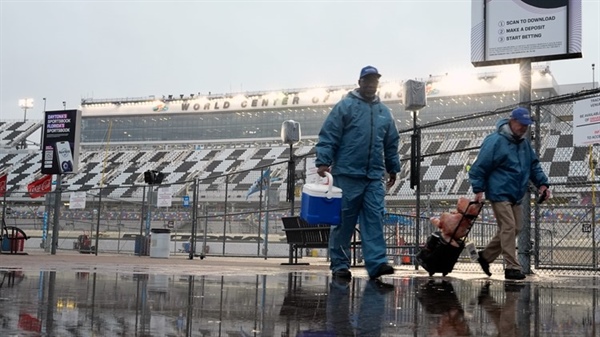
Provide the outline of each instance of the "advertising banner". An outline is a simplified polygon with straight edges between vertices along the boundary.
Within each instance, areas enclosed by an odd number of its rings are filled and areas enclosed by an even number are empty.
[[[474,66],[483,66],[512,63],[518,63],[525,58],[533,62],[582,57],[582,0],[472,0],[471,55],[471,60]]]
[[[71,192],[70,194],[69,205],[69,209],[85,209],[86,203],[86,192]]]
[[[81,131],[81,110],[59,110],[57,111],[46,111],[43,130],[42,174],[70,174],[77,173],[79,164],[80,133]]]
[[[582,146],[600,143],[600,97],[594,97],[582,100],[573,102],[573,146]]]
[[[52,188],[52,175],[46,175],[41,178],[32,182],[27,185],[27,189],[31,198],[36,198],[44,196],[46,193],[51,192]]]
[[[6,192],[7,180],[8,174],[1,174],[0,177],[0,197],[3,197]]]
[[[157,193],[157,199],[156,206],[159,207],[171,207],[172,203],[172,197],[171,188],[169,187],[159,187]]]

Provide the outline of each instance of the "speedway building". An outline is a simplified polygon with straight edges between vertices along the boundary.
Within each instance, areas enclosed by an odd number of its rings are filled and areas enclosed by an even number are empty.
[[[333,87],[224,94],[171,94],[160,96],[97,99],[91,98],[82,99],[80,108],[82,112],[81,149],[79,172],[62,178],[66,191],[87,191],[102,187],[106,199],[140,201],[143,197],[144,171],[155,170],[165,173],[163,184],[170,185],[174,200],[190,194],[191,182],[197,178],[199,182],[199,198],[208,201],[224,200],[225,181],[222,175],[240,172],[227,180],[229,201],[245,202],[249,188],[261,176],[258,168],[277,163],[274,172],[284,172],[290,155],[290,146],[281,142],[281,129],[283,121],[292,120],[300,123],[302,140],[293,146],[294,155],[305,159],[297,163],[296,171],[306,171],[305,181],[310,179],[312,164],[310,158],[320,127],[331,108],[355,85]],[[402,161],[402,170],[399,181],[387,195],[388,200],[414,201],[414,191],[409,185],[410,132],[416,116],[418,125],[432,125],[482,113],[506,109],[518,103],[518,74],[484,73],[455,79],[450,75],[424,77],[428,105],[415,116],[403,106],[403,81],[393,81],[380,84],[379,96],[391,109],[401,133],[400,153]],[[476,158],[476,151],[457,151],[478,147],[499,116],[490,113],[479,118],[459,124],[442,124],[422,130],[422,162],[421,175],[424,191],[439,199],[454,199],[469,192],[465,166]],[[28,183],[39,177],[41,153],[37,148],[19,148],[25,139],[41,127],[41,121],[3,121],[0,132],[0,170],[9,172],[7,186],[11,191],[25,191]],[[561,86],[556,82],[548,66],[534,68],[532,75],[532,101],[541,100],[584,89],[585,85]],[[552,133],[551,146],[563,146],[571,131]],[[279,199],[285,200],[286,180],[273,183]],[[555,171],[559,180],[570,174],[568,169]],[[24,194],[13,194],[13,200],[32,201]],[[573,160],[586,161],[585,156],[561,160],[567,164]],[[251,196],[248,201],[257,201],[256,196]],[[182,204],[174,201],[174,206]]]

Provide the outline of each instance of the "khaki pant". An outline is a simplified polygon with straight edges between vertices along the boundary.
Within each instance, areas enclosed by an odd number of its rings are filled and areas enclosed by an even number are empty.
[[[523,210],[521,205],[514,205],[509,202],[492,202],[491,205],[498,224],[498,231],[482,252],[482,255],[485,260],[491,263],[502,253],[505,264],[505,269],[511,269],[522,270],[516,256],[516,238],[522,227],[523,219]]]

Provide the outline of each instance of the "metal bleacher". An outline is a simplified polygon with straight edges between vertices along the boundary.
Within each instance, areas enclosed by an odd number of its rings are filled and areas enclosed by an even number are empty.
[[[198,178],[201,190],[219,192],[225,179],[218,179],[224,173],[242,172],[228,179],[229,190],[234,191],[237,197],[243,196],[260,175],[261,167],[277,162],[283,162],[289,158],[289,147],[284,145],[231,145],[212,148],[198,148],[192,146],[170,150],[145,148],[141,150],[133,147],[91,148],[81,147],[79,173],[65,177],[65,188],[70,191],[96,189],[102,180],[103,188],[109,189],[111,198],[142,198],[143,171],[158,169],[166,174],[165,183],[177,185],[172,189],[174,193],[184,193],[194,178]],[[480,145],[486,133],[460,133],[448,134],[441,131],[430,133],[422,138],[423,160],[421,164],[422,193],[434,192],[441,197],[468,194],[470,187],[465,166],[475,160],[478,150],[466,150]],[[544,133],[544,140],[540,157],[543,169],[548,173],[551,180],[558,183],[584,181],[586,172],[578,172],[569,168],[585,166],[587,155],[586,148],[572,148],[572,134],[568,131],[549,130]],[[41,152],[38,148],[22,149],[0,148],[0,168],[9,170],[8,186],[20,186],[21,190],[40,173]],[[397,183],[388,193],[389,198],[410,199],[414,197],[414,190],[410,188],[409,168],[410,142],[406,137],[401,137],[400,156],[403,160]],[[313,142],[293,147],[295,156],[304,155],[314,150]],[[36,124],[32,122],[25,126],[12,121],[11,129],[23,128],[30,130]],[[275,185],[283,191],[286,177],[282,176],[282,181]],[[2,129],[2,137],[12,136],[12,131]],[[304,169],[304,163],[296,168]]]
[[[41,128],[42,124],[42,121],[27,120],[29,121],[0,121],[0,148],[15,148],[37,130]]]

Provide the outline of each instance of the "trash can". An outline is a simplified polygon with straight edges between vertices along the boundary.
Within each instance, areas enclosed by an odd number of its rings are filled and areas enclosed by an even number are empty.
[[[17,232],[16,234],[16,238],[13,238],[13,247],[12,245],[13,251],[19,252],[23,252],[24,250],[25,239],[24,235],[20,232]]]
[[[145,236],[141,235],[136,235],[135,239],[134,248],[134,254],[140,256],[147,256],[148,254],[148,241]]]
[[[11,241],[13,240],[10,240],[8,235],[4,234],[2,238],[2,246],[1,244],[2,251],[10,251],[11,245]]]
[[[23,252],[24,250],[25,236],[20,232],[13,232],[14,233],[4,234],[2,241],[2,251],[14,253]]]
[[[170,229],[164,229],[158,228],[156,229],[151,229],[151,237],[150,258],[169,258],[170,254]]]

